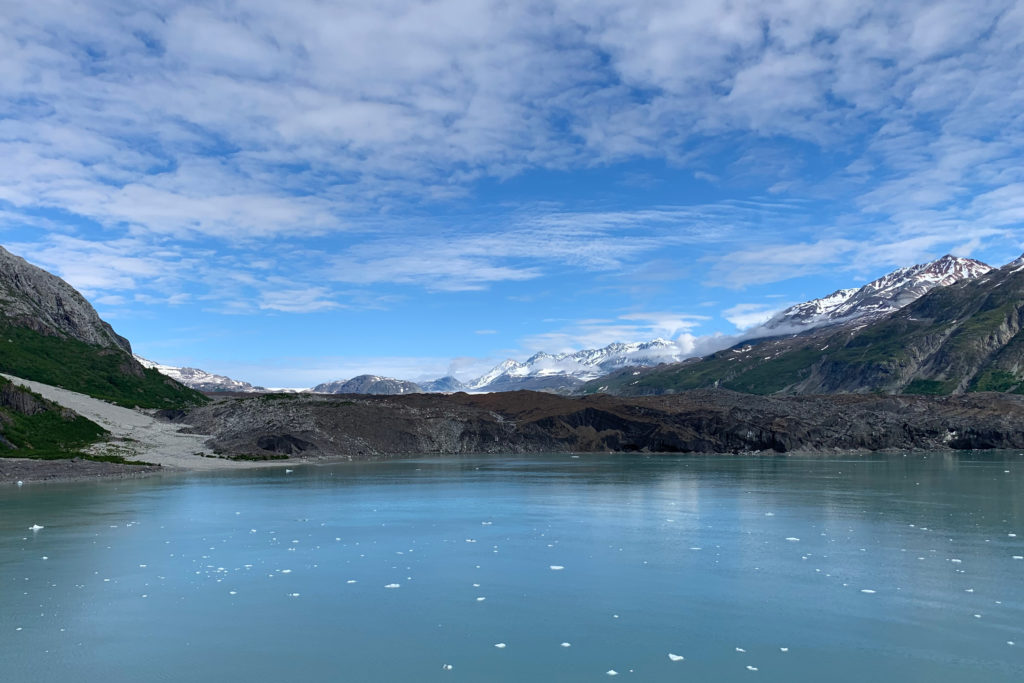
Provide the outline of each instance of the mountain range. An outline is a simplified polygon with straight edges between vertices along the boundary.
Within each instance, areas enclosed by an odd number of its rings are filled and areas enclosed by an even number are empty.
[[[632,373],[641,369],[693,360],[679,344],[664,338],[645,342],[614,343],[602,348],[555,354],[540,352],[523,361],[507,359],[480,377],[464,382],[450,376],[423,383],[368,374],[322,383],[310,390],[316,393],[361,393],[370,394],[447,393],[461,391],[478,393],[519,390],[535,390],[564,393],[593,390],[592,381],[628,367]],[[740,338],[749,340],[803,333],[836,325],[879,320],[901,309],[935,289],[977,279],[993,271],[992,267],[977,260],[947,255],[933,261],[901,268],[858,288],[841,289],[827,296],[790,306],[771,317],[768,321],[744,332]],[[139,359],[143,363],[192,388],[203,391],[264,391],[261,387],[193,368],[177,368]]]
[[[885,315],[846,319],[804,332],[753,339],[705,357],[670,366],[634,369],[611,374],[587,385],[586,391],[633,395],[669,393],[712,386],[757,394],[818,394],[855,393],[952,394],[977,391],[1024,392],[1024,257],[1005,266],[943,286],[936,286],[899,309]]]

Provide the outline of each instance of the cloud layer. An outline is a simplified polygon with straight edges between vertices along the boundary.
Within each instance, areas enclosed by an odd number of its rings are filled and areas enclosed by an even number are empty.
[[[409,292],[470,292],[535,282],[570,272],[625,281],[659,259],[686,265],[702,282],[741,288],[841,270],[859,274],[924,260],[947,250],[976,256],[994,248],[1007,258],[1024,248],[1024,69],[1024,3],[1013,0],[925,1],[706,0],[701,2],[583,0],[456,0],[356,2],[244,2],[14,0],[5,4],[0,25],[0,237],[110,306],[165,302],[233,313],[307,313],[382,305]],[[514,205],[484,198],[480,187],[541,174],[598,173],[640,164],[631,182],[678,183],[683,176],[716,198],[681,187],[678,201],[600,201],[579,187],[557,204]]]

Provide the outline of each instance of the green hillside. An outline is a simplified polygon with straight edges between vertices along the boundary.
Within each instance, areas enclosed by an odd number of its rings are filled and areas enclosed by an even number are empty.
[[[143,368],[127,353],[117,348],[95,346],[70,338],[45,335],[24,327],[14,326],[0,319],[0,372],[76,391],[126,407],[155,408],[177,408],[204,403],[208,400],[205,396],[178,383],[153,370]]]
[[[84,457],[80,450],[105,437],[107,433],[103,428],[91,421],[59,406],[24,388],[0,377],[0,457],[22,457],[48,459]],[[122,462],[121,458],[112,457],[89,458]]]

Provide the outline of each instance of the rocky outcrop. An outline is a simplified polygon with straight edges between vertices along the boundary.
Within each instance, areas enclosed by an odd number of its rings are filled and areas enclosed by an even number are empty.
[[[95,346],[115,348],[131,354],[129,341],[115,333],[112,327],[101,319],[89,302],[78,292],[64,281],[0,247],[0,315],[16,326],[28,328],[45,335],[67,337]]]
[[[665,396],[626,399],[604,395],[576,398],[527,391],[478,395],[415,395],[395,397],[270,396],[225,399],[174,417],[200,433],[213,435],[208,445],[228,455],[254,455],[283,452],[308,457],[363,457],[406,454],[513,453],[585,451],[652,452],[777,452],[870,449],[1024,448],[1024,397],[996,394],[974,394],[946,397],[863,395],[796,397],[764,397],[719,390],[704,390]]]

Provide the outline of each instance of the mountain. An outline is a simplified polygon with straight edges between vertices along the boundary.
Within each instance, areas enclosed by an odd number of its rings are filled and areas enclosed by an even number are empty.
[[[468,391],[485,392],[520,390],[549,390],[570,389],[621,367],[640,365],[653,365],[680,360],[686,356],[675,343],[661,338],[649,342],[627,343],[614,343],[599,349],[589,349],[571,353],[551,354],[539,352],[524,362],[506,360],[484,375],[466,384]]]
[[[135,359],[144,367],[154,369],[163,374],[186,386],[198,391],[209,392],[259,392],[268,391],[263,387],[255,386],[247,382],[237,380],[221,375],[213,374],[197,368],[162,365],[136,355]]]
[[[935,288],[902,308],[883,317],[818,328],[804,334],[751,341],[690,362],[650,370],[638,369],[616,373],[592,383],[585,389],[630,395],[664,393],[704,387],[717,387],[758,394],[817,394],[878,392],[920,394],[947,394],[980,391],[1024,392],[1024,257],[1012,263],[978,277]]]
[[[425,382],[420,382],[419,385],[424,392],[429,393],[454,393],[466,390],[466,385],[453,376],[448,376]]]
[[[370,375],[362,375],[348,380],[338,380],[318,385],[311,390],[315,393],[336,394],[360,394],[393,395],[416,393],[423,393],[422,387],[412,382]]]
[[[102,319],[84,297],[66,282],[0,247],[0,371],[19,377],[62,387],[129,407],[166,408],[205,402],[205,397],[138,363],[132,355],[130,344]]]
[[[74,339],[94,346],[131,352],[130,344],[126,339],[116,334],[111,326],[103,321],[82,295],[64,281],[0,247],[0,314],[8,324],[25,328],[46,336]]]
[[[964,280],[975,279],[993,270],[991,266],[975,260],[947,255],[932,262],[901,268],[859,288],[838,290],[826,297],[798,304],[784,310],[756,329],[755,332],[776,333],[792,333],[815,327],[865,318],[879,318],[900,309],[937,287],[951,285]]]

